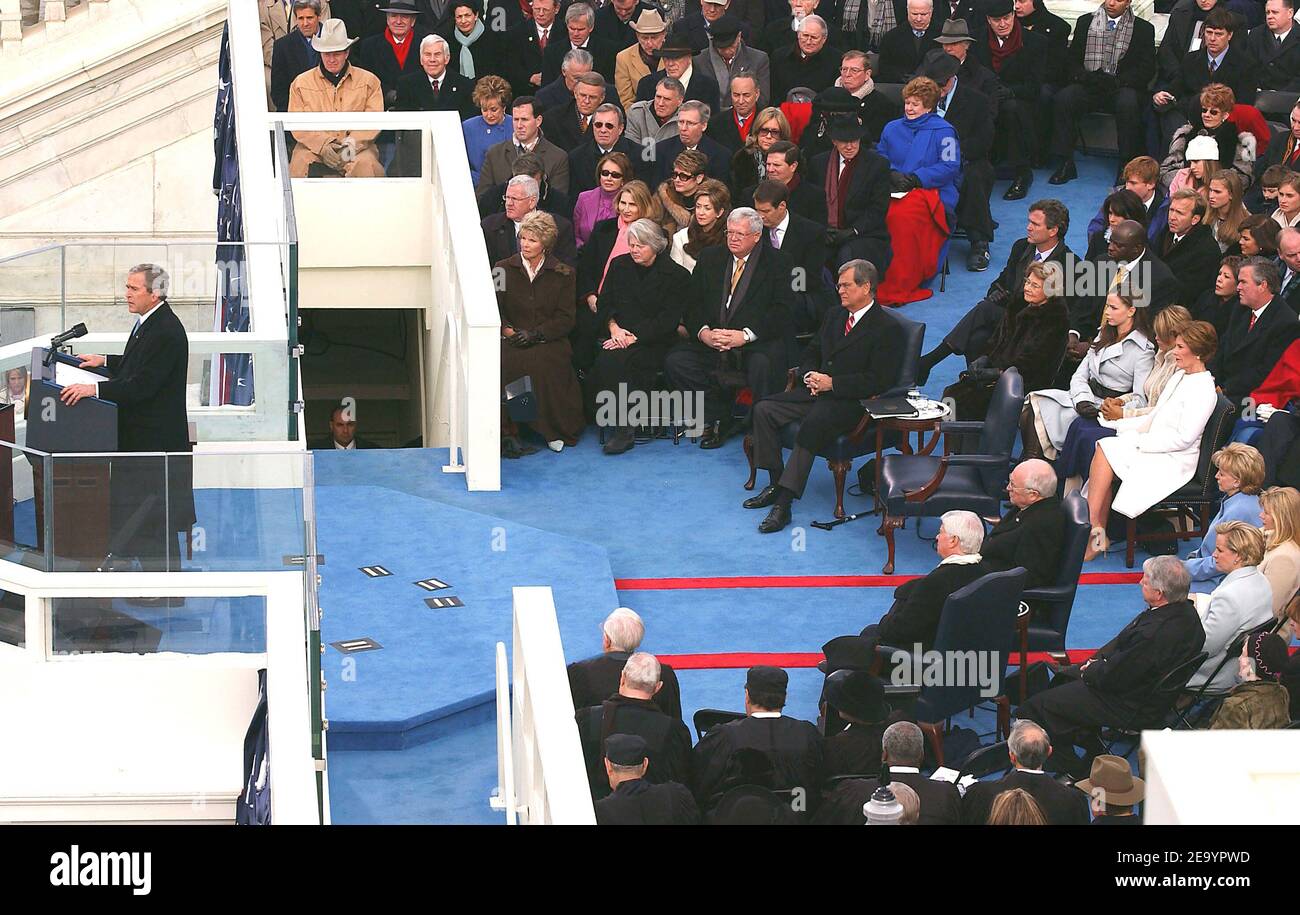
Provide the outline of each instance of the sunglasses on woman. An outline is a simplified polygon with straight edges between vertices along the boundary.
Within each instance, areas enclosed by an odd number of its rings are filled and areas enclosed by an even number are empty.
[[[699,175],[680,171],[674,171],[672,176],[678,180],[685,181],[692,180],[700,176]]]
[[[599,177],[604,178],[608,178],[621,179],[623,176],[621,172],[605,169],[601,169],[599,173]]]

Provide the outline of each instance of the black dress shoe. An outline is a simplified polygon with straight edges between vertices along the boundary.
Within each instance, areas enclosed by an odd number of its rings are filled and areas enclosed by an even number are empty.
[[[986,244],[976,244],[972,246],[967,259],[967,270],[971,272],[983,272],[989,268],[990,262],[988,248]]]
[[[758,527],[759,533],[771,533],[780,531],[791,522],[791,511],[790,506],[778,503],[774,505],[769,513]]]
[[[1017,200],[1025,198],[1029,189],[1033,182],[1033,175],[1031,171],[1025,170],[1018,175],[1009,188],[1003,195],[1003,199],[1008,200]]]
[[[1056,185],[1064,184],[1078,177],[1076,166],[1073,160],[1065,160],[1058,168],[1049,179],[1049,184]]]
[[[613,435],[607,439],[603,447],[603,452],[608,455],[622,454],[634,447],[635,439],[632,429],[628,427],[619,427]]]
[[[731,433],[730,423],[724,421],[711,424],[702,438],[700,447],[704,449],[716,449],[722,447]]]
[[[743,507],[747,509],[757,509],[766,508],[774,504],[778,495],[779,486],[773,484],[767,486],[760,491],[757,495],[743,501]]]

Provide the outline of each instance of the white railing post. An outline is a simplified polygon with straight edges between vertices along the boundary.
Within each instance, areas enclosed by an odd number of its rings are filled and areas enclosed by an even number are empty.
[[[574,711],[551,589],[546,587],[518,587],[513,589],[514,678],[511,723],[513,760],[520,823],[527,824],[594,825],[595,818]]]
[[[21,0],[0,0],[0,51],[15,48],[21,43],[23,27],[22,21]]]
[[[510,703],[509,668],[505,643],[498,642],[496,648],[496,714],[498,749],[498,786],[491,802],[493,809],[504,812],[506,825],[517,825],[517,797],[515,787],[514,752]]]

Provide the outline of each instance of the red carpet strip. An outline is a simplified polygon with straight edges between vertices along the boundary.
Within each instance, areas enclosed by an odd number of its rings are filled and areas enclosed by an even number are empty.
[[[842,587],[851,588],[896,587],[921,575],[815,575],[810,576],[748,576],[660,578],[635,578],[615,579],[616,589],[620,591],[784,588],[827,588]],[[1137,584],[1141,578],[1141,572],[1104,572],[1100,573],[1086,573],[1080,576],[1080,585],[1106,585]]]

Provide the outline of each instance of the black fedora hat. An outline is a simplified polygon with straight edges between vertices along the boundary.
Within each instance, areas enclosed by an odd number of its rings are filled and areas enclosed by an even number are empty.
[[[822,646],[824,660],[818,663],[818,669],[828,674],[841,670],[869,670],[874,652],[874,646],[870,640],[857,635],[835,637]]]
[[[683,34],[671,32],[659,50],[655,52],[655,56],[661,58],[676,58],[686,56],[694,56],[696,51]]]
[[[885,686],[881,679],[861,670],[841,670],[828,675],[826,682],[826,696],[828,704],[840,712],[864,723],[874,723],[882,721],[889,716],[891,709],[885,698]]]
[[[941,49],[934,49],[927,53],[916,75],[929,78],[938,84],[941,89],[950,79],[958,74],[961,64],[956,59]]]
[[[383,7],[378,8],[378,12],[403,14],[407,15],[418,16],[420,11],[416,7],[415,2],[406,2],[406,0],[390,0]]]

